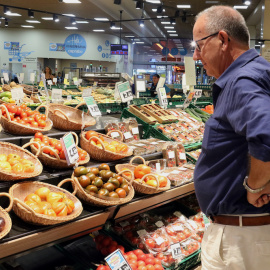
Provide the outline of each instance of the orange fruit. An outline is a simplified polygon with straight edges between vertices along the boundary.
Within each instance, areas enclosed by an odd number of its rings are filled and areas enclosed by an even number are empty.
[[[20,163],[17,163],[11,167],[11,170],[15,173],[23,173],[24,171],[24,165]]]
[[[104,148],[108,151],[112,152],[116,152],[116,149],[114,145],[108,144],[110,145],[108,145]]]

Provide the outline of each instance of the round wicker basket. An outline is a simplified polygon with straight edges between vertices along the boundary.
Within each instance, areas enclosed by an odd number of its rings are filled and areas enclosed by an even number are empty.
[[[91,158],[98,161],[101,161],[105,162],[109,161],[113,161],[125,158],[132,155],[133,151],[130,147],[125,154],[123,153],[117,153],[106,150],[105,147],[103,143],[99,138],[94,136],[89,139],[88,141],[85,137],[86,132],[82,132],[80,136],[80,144],[82,149],[89,153]],[[95,145],[91,144],[91,140],[96,139],[100,142],[101,146],[102,144],[102,149],[101,149]],[[109,142],[113,141],[120,142],[118,141],[113,139],[103,134],[97,133],[100,135],[107,141]]]
[[[27,148],[30,144],[31,152],[35,155],[36,155],[42,163],[44,165],[52,168],[59,169],[71,168],[75,165],[73,164],[68,165],[67,160],[60,159],[59,155],[56,153],[54,149],[48,146],[45,146],[39,149],[40,145],[36,142],[35,143],[34,138],[32,138],[29,143],[25,144],[22,148]],[[89,162],[90,161],[90,157],[88,153],[87,152],[87,156],[85,160],[81,161],[78,162],[78,165],[83,165]],[[49,148],[54,154],[56,156],[52,157],[52,156],[45,153],[44,152],[45,149]],[[76,133],[72,132],[70,132],[74,135],[75,139],[75,143],[77,147],[78,145],[78,137]]]
[[[133,165],[133,161],[136,159],[138,159],[142,160],[143,164],[146,165],[146,162],[144,158],[140,156],[134,156],[130,161],[129,163],[125,164],[117,164],[115,167],[116,172],[119,173],[124,169],[128,169],[132,171],[134,174],[135,167],[139,164]],[[129,178],[128,180],[130,180]]]
[[[0,193],[0,197],[5,196],[9,198],[10,199],[10,203],[8,207],[5,209],[4,210],[1,206],[0,209],[0,217],[2,217],[5,221],[5,225],[4,230],[0,232],[0,239],[1,239],[8,234],[11,229],[12,225],[12,222],[10,217],[8,213],[12,208],[13,204],[13,198],[7,193]]]
[[[23,220],[29,223],[40,225],[52,225],[61,223],[72,220],[80,215],[83,209],[81,202],[73,195],[77,193],[77,189],[72,179],[65,179],[58,184],[58,186],[51,185],[43,182],[24,182],[13,185],[9,190],[9,194],[13,197],[14,201],[13,206],[13,210],[17,216],[19,216]],[[66,195],[68,199],[70,199],[74,202],[75,206],[74,210],[71,214],[63,217],[54,217],[36,213],[26,204],[24,202],[25,197],[29,194],[34,192],[41,187],[45,187],[49,188],[53,192],[62,192]],[[74,192],[72,194],[69,192],[61,188],[61,184],[71,181],[74,188]]]
[[[23,90],[25,94],[30,95],[34,93],[38,93],[38,88],[34,86],[22,84],[21,85],[23,88]]]
[[[5,91],[9,91],[10,93],[11,89],[10,85],[6,84],[4,84],[2,88],[4,92]]]
[[[82,125],[84,124],[84,128],[86,128],[95,125],[96,123],[95,119],[87,113],[88,114],[84,114],[84,122],[83,124],[82,117],[82,111],[78,109],[77,108],[82,105],[80,103],[76,108],[72,108],[72,107],[60,104],[50,104],[49,107],[49,117],[53,122],[54,127],[61,130],[65,130],[70,131],[70,130],[77,131],[82,129]]]
[[[28,127],[22,124],[16,123],[18,122],[11,121],[10,115],[5,105],[3,104],[4,105],[0,105],[0,108],[4,108],[4,109],[6,112],[8,118],[4,117],[2,114],[2,110],[0,110],[1,115],[0,120],[0,122],[4,130],[4,131],[8,132],[12,134],[19,135],[31,135],[36,133],[37,132],[44,132],[49,131],[52,127],[52,122],[47,117],[48,117],[48,113],[47,106],[43,105],[40,105],[36,110],[37,112],[40,108],[44,107],[45,109],[45,113],[47,119],[46,122],[46,126],[43,128]]]
[[[9,155],[10,154],[18,154],[21,158],[26,159],[27,159],[33,162],[35,166],[35,169],[33,173],[28,173],[18,174],[11,172],[6,171],[2,169],[0,169],[0,180],[4,181],[8,181],[19,180],[28,178],[35,177],[41,174],[43,167],[41,163],[38,159],[38,158],[28,151],[14,144],[7,143],[3,142],[0,142],[0,153],[3,154]]]
[[[135,193],[132,184],[134,177],[128,182],[130,189],[128,194],[127,197],[113,200],[108,200],[94,196],[89,193],[87,193],[83,187],[80,184],[77,178],[77,177],[74,176],[74,172],[72,175],[72,178],[74,181],[78,190],[76,195],[82,200],[86,202],[94,205],[106,207],[107,206],[111,206],[123,204],[128,202],[132,200]],[[126,170],[119,174],[120,175],[125,172],[129,172],[133,174],[131,171],[127,170]]]

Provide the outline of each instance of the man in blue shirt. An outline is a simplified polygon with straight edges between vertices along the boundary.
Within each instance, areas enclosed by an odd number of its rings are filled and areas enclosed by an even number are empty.
[[[253,49],[249,49],[249,33],[244,19],[239,12],[230,7],[224,6],[213,6],[197,15],[193,31],[193,37],[196,44],[193,59],[201,61],[209,76],[213,76],[217,79],[213,86],[214,115],[206,122],[201,154],[196,165],[194,176],[195,190],[199,203],[203,212],[212,219],[213,223],[206,231],[202,244],[202,270],[221,269],[239,269],[262,270],[270,269],[270,182],[270,64]]]

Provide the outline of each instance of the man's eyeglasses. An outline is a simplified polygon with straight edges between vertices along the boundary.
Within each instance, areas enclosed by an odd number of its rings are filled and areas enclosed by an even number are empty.
[[[195,49],[199,52],[201,52],[201,49],[198,43],[200,41],[208,39],[208,38],[216,35],[219,34],[219,31],[215,33],[207,36],[201,39],[194,41],[196,44]]]

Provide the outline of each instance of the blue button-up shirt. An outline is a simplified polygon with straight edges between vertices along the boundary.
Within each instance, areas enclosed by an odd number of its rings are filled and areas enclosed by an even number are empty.
[[[194,176],[195,190],[202,211],[208,215],[237,214],[249,214],[270,213],[270,204],[264,206],[260,208],[256,208],[247,201],[247,193],[243,186],[243,180],[248,173],[249,155],[264,162],[270,161],[270,65],[264,58],[260,57],[254,49],[250,49],[244,53],[233,62],[217,80],[213,86],[213,91],[214,113],[206,123],[202,147],[202,152],[197,162]]]

